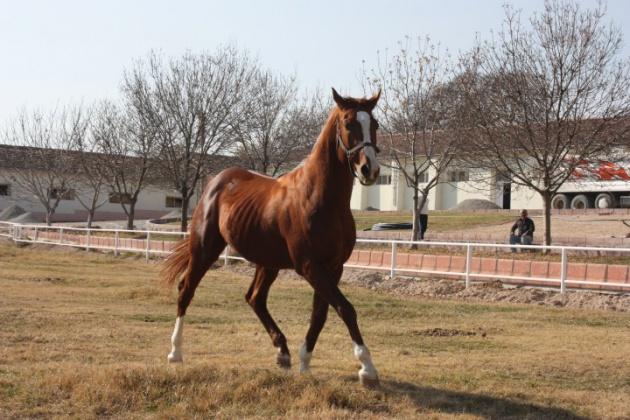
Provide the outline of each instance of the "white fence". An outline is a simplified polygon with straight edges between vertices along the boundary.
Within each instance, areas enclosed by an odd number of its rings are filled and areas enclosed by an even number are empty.
[[[570,252],[585,254],[589,252],[630,255],[630,248],[519,245],[425,241],[419,242],[379,239],[357,239],[357,243],[373,246],[385,245],[389,251],[369,251],[357,249],[344,267],[360,269],[387,271],[393,278],[397,273],[440,276],[463,279],[468,287],[473,279],[492,279],[517,284],[547,287],[559,287],[563,294],[568,287],[621,291],[630,291],[630,269],[627,264],[599,264],[569,263]],[[143,253],[147,260],[153,255],[165,255],[170,253],[175,241],[188,233],[140,230],[74,228],[66,226],[29,225],[0,222],[0,237],[6,237],[17,243],[35,243],[112,251],[117,255],[122,252]],[[490,249],[516,249],[514,248],[554,252],[560,255],[560,262],[528,261],[530,269],[526,274],[513,269],[505,271],[499,267],[500,263],[512,261],[512,268],[520,260],[502,260],[495,258],[494,269],[484,271],[481,266],[485,259],[492,267],[492,258],[474,257],[475,251]],[[460,248],[464,251],[461,257],[447,255],[437,256],[448,259],[448,265],[436,264],[429,266],[405,263],[402,256],[408,261],[419,254],[400,254],[398,248],[411,246]],[[231,254],[229,245],[221,256],[224,264],[228,264],[230,260],[245,260],[241,257]],[[571,278],[571,269],[581,269],[584,275]],[[377,263],[372,263],[372,252],[381,258]],[[370,252],[367,261],[361,259],[362,253]],[[434,258],[435,254],[424,254],[424,258]],[[538,264],[541,269],[536,273],[533,264]],[[555,276],[552,263],[558,269]],[[477,270],[474,263],[480,266]]]
[[[396,240],[366,239],[357,239],[357,243],[372,244],[385,244],[391,247],[389,255],[389,264],[380,266],[350,263],[343,265],[348,268],[367,269],[389,271],[391,278],[398,273],[409,273],[453,277],[464,279],[467,289],[472,279],[489,279],[506,281],[515,284],[558,287],[563,294],[569,286],[580,288],[594,288],[617,291],[630,290],[630,268],[626,267],[621,282],[596,281],[588,279],[586,269],[588,264],[580,263],[585,268],[585,279],[575,279],[569,278],[570,265],[569,260],[570,250],[582,255],[592,251],[600,255],[604,253],[625,254],[630,257],[630,248],[588,247],[566,246],[522,245],[425,241],[419,242]],[[549,276],[549,269],[546,276],[526,275],[520,275],[495,268],[493,272],[474,271],[473,264],[475,251],[484,249],[523,250],[557,252],[560,256],[559,268],[557,277]],[[462,248],[464,252],[462,270],[448,270],[402,267],[400,265],[398,248],[402,246],[409,247],[414,244],[420,247],[431,247]],[[525,264],[538,261],[525,260]],[[608,264],[592,264],[599,266],[608,266]],[[609,279],[604,276],[605,281]]]

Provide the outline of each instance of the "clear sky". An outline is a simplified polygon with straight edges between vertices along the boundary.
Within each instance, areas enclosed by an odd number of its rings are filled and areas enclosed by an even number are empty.
[[[98,98],[117,97],[122,71],[131,66],[134,59],[145,56],[150,49],[160,50],[168,55],[178,55],[185,51],[212,51],[220,44],[233,43],[257,56],[263,65],[287,74],[295,73],[302,86],[307,88],[336,86],[343,93],[361,95],[358,79],[363,59],[369,64],[375,62],[376,50],[391,49],[406,36],[428,35],[454,53],[469,48],[476,33],[484,37],[493,29],[499,29],[503,17],[502,0],[436,0],[430,1],[378,0],[259,1],[127,0],[0,0],[0,122],[12,116],[22,107],[52,108],[58,103],[90,102]],[[630,0],[608,0],[608,17],[623,29],[626,39],[624,55],[630,55]],[[542,10],[543,0],[512,0],[513,4],[528,16],[533,10]],[[581,0],[583,7],[594,7],[596,0]]]

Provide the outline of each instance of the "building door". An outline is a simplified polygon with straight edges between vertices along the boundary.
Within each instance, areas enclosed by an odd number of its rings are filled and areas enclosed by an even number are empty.
[[[496,173],[495,194],[495,201],[496,205],[503,209],[511,209],[511,180],[509,177]]]
[[[506,182],[502,184],[502,208],[505,209],[510,209],[511,207],[511,184],[510,182]]]

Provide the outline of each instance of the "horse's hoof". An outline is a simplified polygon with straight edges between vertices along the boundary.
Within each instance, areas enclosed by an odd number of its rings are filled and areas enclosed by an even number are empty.
[[[380,382],[378,376],[376,376],[373,378],[367,377],[369,376],[359,374],[359,376],[360,382],[362,386],[368,389],[376,389],[380,388]]]
[[[286,354],[280,353],[277,355],[277,359],[276,361],[278,366],[284,369],[290,369],[291,367],[291,359],[289,354]]]
[[[183,362],[183,358],[181,353],[170,353],[167,357],[168,362],[171,363],[181,363]]]

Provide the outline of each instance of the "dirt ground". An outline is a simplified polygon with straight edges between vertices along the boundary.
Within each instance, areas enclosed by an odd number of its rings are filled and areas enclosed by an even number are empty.
[[[344,279],[347,283],[364,287],[373,290],[399,295],[415,296],[472,301],[519,303],[550,306],[607,310],[626,312],[630,311],[630,295],[577,291],[569,291],[564,296],[555,290],[526,287],[516,287],[504,286],[500,281],[473,283],[468,290],[462,281],[446,280],[422,279],[403,277],[398,277],[391,279],[381,273],[372,273],[353,271],[345,274]]]
[[[630,228],[624,225],[622,220],[627,220],[630,224],[630,216],[608,215],[595,215],[560,215],[552,216],[552,235],[561,236],[578,236],[601,237],[626,237],[630,232]],[[476,227],[472,229],[463,229],[462,232],[467,233],[476,233],[507,234],[512,226],[513,222],[509,222],[499,224]],[[536,226],[536,235],[542,235],[544,231],[544,220],[542,216],[533,216],[532,218]]]
[[[567,291],[564,296],[555,290],[526,287],[516,287],[503,285],[500,281],[474,283],[467,290],[463,281],[405,277],[397,277],[391,279],[383,273],[346,269],[341,282],[377,291],[399,296],[417,296],[442,299],[449,299],[476,302],[498,302],[540,305],[558,307],[580,308],[624,312],[630,312],[630,294],[601,293],[582,291]],[[253,276],[255,270],[247,264],[233,264],[226,269]],[[282,270],[279,278],[296,279],[302,279],[296,273],[288,270]]]

